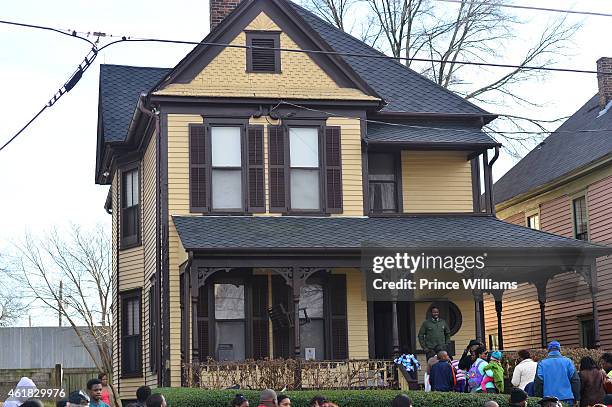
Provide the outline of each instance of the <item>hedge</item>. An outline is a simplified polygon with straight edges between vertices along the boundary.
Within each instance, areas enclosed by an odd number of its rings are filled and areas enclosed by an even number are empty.
[[[341,407],[378,407],[391,406],[392,399],[401,391],[389,390],[330,390],[328,391],[289,391],[285,393],[291,398],[292,407],[308,407],[308,403],[313,396],[321,394]],[[162,393],[165,397],[169,407],[194,407],[198,406],[215,407],[228,407],[236,393],[243,394],[250,402],[250,406],[256,406],[260,392],[251,390],[208,390],[193,388],[161,388],[153,391]],[[486,400],[496,400],[501,407],[508,407],[508,395],[482,394],[442,393],[436,392],[410,391],[406,392],[413,402],[413,407],[444,407],[448,406],[457,407],[482,407]],[[537,398],[530,398],[527,406],[538,407]]]
[[[600,350],[581,348],[566,348],[562,347],[561,353],[573,361],[577,369],[579,369],[580,360],[585,356],[589,356],[594,359],[595,362],[599,364],[601,357],[604,352]],[[518,351],[506,351],[502,360],[502,364],[505,371],[506,377],[511,377],[515,367],[518,362]],[[534,361],[539,361],[543,359],[547,356],[547,351],[544,349],[529,349],[529,350]]]

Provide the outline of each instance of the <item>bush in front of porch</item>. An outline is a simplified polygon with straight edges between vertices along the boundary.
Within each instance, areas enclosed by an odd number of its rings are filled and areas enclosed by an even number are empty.
[[[321,394],[341,407],[377,407],[390,406],[394,397],[402,391],[396,390],[310,390],[308,391],[290,391],[284,392],[291,398],[293,407],[308,407],[309,400],[316,395]],[[166,397],[169,407],[228,407],[236,393],[243,394],[249,401],[251,406],[257,406],[260,392],[251,390],[209,390],[190,388],[161,388],[153,391],[162,393]],[[416,391],[405,392],[412,399],[414,407],[482,407],[486,400],[496,400],[501,407],[508,407],[509,395],[448,393]],[[537,398],[529,398],[528,407],[538,407]]]

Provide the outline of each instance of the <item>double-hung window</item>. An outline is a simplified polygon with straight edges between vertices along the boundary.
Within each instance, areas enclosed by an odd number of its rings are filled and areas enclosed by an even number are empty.
[[[343,212],[341,133],[340,126],[327,126],[323,120],[285,120],[283,126],[268,126],[268,184],[270,212],[304,214],[339,213]]]
[[[574,226],[575,238],[581,240],[588,241],[589,238],[588,233],[587,205],[585,196],[582,196],[573,200],[573,214]]]
[[[369,198],[370,212],[377,214],[392,213],[397,213],[399,210],[399,195],[398,180],[399,176],[397,155],[392,153],[370,153],[368,156],[368,166]]]
[[[140,235],[139,189],[140,187],[138,167],[122,172],[121,183],[121,245],[122,249],[139,243]]]
[[[246,120],[238,119],[215,119],[204,124],[190,124],[189,129],[189,168],[190,207],[192,212],[209,213],[245,213],[265,212],[264,170],[263,149],[264,128],[260,125],[248,125]]]
[[[122,323],[121,330],[121,352],[122,368],[121,372],[123,377],[138,376],[142,374],[141,321],[141,294],[139,289],[128,293],[121,294],[121,319]]]
[[[290,195],[291,209],[299,211],[321,211],[320,188],[321,190],[320,180],[319,129],[314,127],[289,127],[289,134],[290,156]]]
[[[241,127],[237,126],[228,127],[222,126],[213,126],[210,128],[212,159],[212,207],[213,211],[243,211],[242,170],[242,146]]]

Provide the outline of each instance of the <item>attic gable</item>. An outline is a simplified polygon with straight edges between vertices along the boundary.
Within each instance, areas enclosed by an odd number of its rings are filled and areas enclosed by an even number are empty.
[[[311,54],[299,52],[280,51],[280,72],[247,72],[247,54],[251,51],[241,47],[247,45],[247,35],[274,33],[279,36],[279,48],[294,50],[322,49],[304,28],[295,23],[273,0],[255,0],[242,4],[215,29],[203,42],[208,43],[227,43],[233,46],[227,47],[208,45],[199,45],[175,68],[166,81],[156,88],[154,94],[176,96],[281,98],[380,101],[380,97],[373,91],[339,59],[323,54]]]

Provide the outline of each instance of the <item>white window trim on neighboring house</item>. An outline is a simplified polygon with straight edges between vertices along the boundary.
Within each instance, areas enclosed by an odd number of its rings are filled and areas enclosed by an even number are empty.
[[[539,206],[536,208],[531,209],[525,211],[525,226],[535,230],[542,230],[541,225],[541,217],[540,208]],[[531,218],[535,216],[537,216],[537,227],[534,228],[530,226],[529,221],[530,217]]]
[[[577,199],[584,197],[585,203],[586,230],[587,236],[587,241],[590,241],[590,229],[589,214],[588,195],[586,188],[569,195],[571,215],[572,227],[572,237],[576,238],[577,235],[575,206],[574,203]]]

